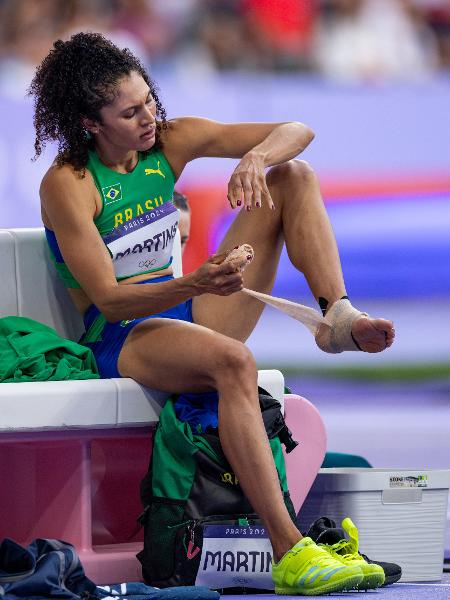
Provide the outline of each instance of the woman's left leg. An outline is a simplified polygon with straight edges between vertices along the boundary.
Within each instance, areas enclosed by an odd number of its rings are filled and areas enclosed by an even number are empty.
[[[305,161],[293,160],[272,168],[265,178],[276,209],[272,211],[266,206],[249,211],[241,210],[232,224],[218,250],[222,252],[244,243],[252,245],[256,255],[244,273],[244,284],[246,288],[268,293],[272,290],[281,251],[285,241],[290,261],[304,275],[315,298],[324,297],[330,306],[346,293],[336,241],[323,203],[317,178],[310,166]],[[193,298],[193,314],[195,322],[244,342],[253,330],[260,316],[264,306],[261,302],[241,292],[225,297],[209,294]],[[392,343],[393,336],[392,323],[383,319],[370,319],[362,317],[354,321],[352,332],[363,349],[369,351],[381,351]]]

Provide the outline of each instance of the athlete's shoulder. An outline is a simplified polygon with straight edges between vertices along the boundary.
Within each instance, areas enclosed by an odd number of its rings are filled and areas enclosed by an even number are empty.
[[[206,130],[213,126],[216,122],[206,118],[195,116],[182,116],[167,121],[167,127],[161,131],[161,136],[164,142],[178,139],[182,136],[190,133],[198,135],[202,130]]]
[[[53,186],[64,185],[76,186],[83,185],[83,182],[86,178],[86,172],[78,171],[70,164],[66,163],[59,166],[55,160],[43,177],[40,190],[47,190],[53,187]]]
[[[49,167],[42,180],[39,192],[42,204],[44,208],[56,202],[61,209],[66,204],[72,204],[76,203],[80,208],[84,206],[90,208],[93,204],[95,186],[88,170],[80,171],[76,170],[73,166],[67,163],[60,166],[55,162]]]
[[[164,152],[169,161],[174,166],[174,171],[179,177],[185,165],[190,161],[203,155],[205,147],[219,134],[221,124],[215,121],[209,119],[193,116],[186,116],[173,119],[167,122],[167,128],[162,131],[161,137],[163,144]]]

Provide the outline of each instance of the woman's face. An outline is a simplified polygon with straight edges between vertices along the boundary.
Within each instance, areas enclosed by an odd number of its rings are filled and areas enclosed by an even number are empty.
[[[118,81],[114,101],[100,110],[101,121],[98,125],[98,132],[94,132],[99,142],[109,144],[127,151],[132,150],[144,151],[149,149],[155,144],[156,126],[156,103],[150,92],[149,87],[139,73],[133,71]]]
[[[187,243],[189,239],[190,231],[191,218],[191,214],[189,210],[180,210],[179,221],[178,227],[180,232],[181,244],[181,251],[183,255]]]

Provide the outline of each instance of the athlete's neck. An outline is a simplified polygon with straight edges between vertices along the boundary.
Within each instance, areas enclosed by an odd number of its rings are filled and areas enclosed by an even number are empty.
[[[101,162],[110,169],[124,174],[129,173],[134,170],[138,161],[138,152],[135,150],[131,150],[124,153],[123,149],[121,149],[103,145],[101,141],[96,143],[95,150]]]

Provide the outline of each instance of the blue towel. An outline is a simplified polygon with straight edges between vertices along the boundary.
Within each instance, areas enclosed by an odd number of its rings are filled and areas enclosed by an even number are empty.
[[[124,583],[120,584],[107,586],[97,586],[97,597],[102,600],[218,600],[220,596],[219,592],[212,591],[203,586],[182,586],[178,587],[161,589],[148,586],[142,583]]]
[[[175,413],[178,419],[182,422],[187,422],[194,433],[205,433],[210,429],[218,429],[218,394],[215,390],[214,392],[181,394],[175,402]]]
[[[9,538],[5,538],[0,545],[0,597],[10,600],[22,599],[31,600],[46,600],[53,598],[60,600],[78,600],[82,598],[95,598],[96,585],[87,578],[75,550],[72,545],[62,541],[49,539],[36,539],[26,549]]]
[[[192,586],[160,589],[140,583],[126,583],[109,586],[97,586],[86,576],[74,547],[70,544],[59,540],[45,539],[36,539],[28,547],[24,548],[11,539],[5,538],[0,545],[0,597],[6,600],[49,600],[53,598],[59,600],[218,600],[219,594],[202,586]]]

